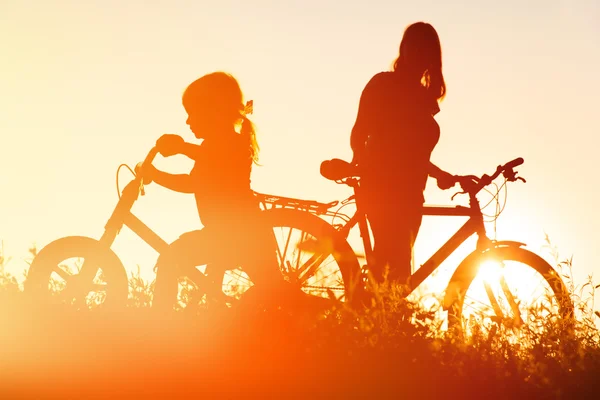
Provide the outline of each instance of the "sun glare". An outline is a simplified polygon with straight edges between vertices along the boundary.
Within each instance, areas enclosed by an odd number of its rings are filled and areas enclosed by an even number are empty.
[[[556,315],[558,311],[558,305],[551,295],[552,290],[546,279],[536,270],[521,263],[511,261],[485,260],[481,265],[465,296],[463,317],[476,321],[483,326],[488,325],[492,322],[511,320],[519,325],[525,322],[540,321],[539,316],[547,317],[552,314]]]

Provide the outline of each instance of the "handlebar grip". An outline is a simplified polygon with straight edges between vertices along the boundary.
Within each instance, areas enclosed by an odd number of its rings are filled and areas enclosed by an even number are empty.
[[[521,157],[519,157],[505,164],[504,168],[507,169],[511,169],[520,165],[524,163],[524,159]]]
[[[158,153],[158,149],[155,145],[149,152],[143,162],[137,164],[135,168],[136,176],[141,176],[142,180],[142,184],[147,185],[153,182],[151,178],[143,175],[143,171],[145,166],[151,164]]]
[[[144,185],[148,185],[152,183],[153,181],[153,179],[152,178],[147,176],[143,176],[143,178],[142,182]]]

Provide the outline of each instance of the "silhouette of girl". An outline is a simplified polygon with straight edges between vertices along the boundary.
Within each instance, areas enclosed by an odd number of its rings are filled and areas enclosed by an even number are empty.
[[[145,175],[160,185],[181,193],[194,193],[199,216],[205,229],[184,234],[170,246],[170,251],[159,256],[154,296],[155,304],[163,300],[171,305],[176,296],[177,285],[173,284],[176,271],[173,260],[189,260],[192,265],[199,265],[193,261],[202,258],[204,263],[230,268],[242,264],[256,284],[269,284],[280,275],[276,255],[276,250],[272,228],[261,223],[259,203],[250,187],[250,179],[252,164],[257,162],[259,149],[253,124],[248,118],[240,86],[234,77],[224,72],[215,72],[204,76],[191,83],[184,92],[182,102],[188,116],[187,123],[197,139],[202,139],[201,145],[186,142],[178,135],[168,134],[161,136],[157,142],[158,151],[166,157],[182,153],[196,162],[189,174],[173,175],[149,166]],[[214,275],[215,283],[222,278],[222,269]]]
[[[361,206],[366,212],[374,239],[374,260],[368,261],[370,269],[377,280],[382,281],[385,269],[389,267],[388,280],[405,284],[411,273],[412,250],[422,219],[423,193],[428,175],[435,177],[440,188],[447,189],[455,184],[455,177],[430,163],[430,154],[439,140],[440,128],[433,116],[439,112],[438,102],[447,94],[442,69],[442,55],[440,42],[436,30],[428,23],[418,22],[406,27],[400,46],[398,58],[394,62],[392,71],[378,73],[368,82],[361,95],[357,118],[351,133],[352,163],[361,168]]]

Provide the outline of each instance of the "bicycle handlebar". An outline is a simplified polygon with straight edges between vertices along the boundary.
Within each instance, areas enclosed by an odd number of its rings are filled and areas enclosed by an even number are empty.
[[[144,166],[151,164],[158,153],[158,149],[155,145],[148,153],[143,162],[137,164],[135,168],[136,178],[139,177],[142,184],[145,185],[152,183],[152,180],[143,176]]]
[[[158,153],[158,149],[155,145],[149,152],[146,157],[142,164],[142,166],[146,165],[147,164],[152,163],[154,159]]]
[[[519,157],[505,164],[504,167],[506,169],[511,169],[523,164],[524,163],[524,159],[521,157]]]
[[[519,157],[503,165],[498,166],[495,172],[490,176],[485,174],[480,177],[472,175],[460,176],[457,180],[463,190],[463,193],[476,194],[486,186],[488,185],[501,174],[509,181],[521,180],[525,183],[525,179],[516,176],[516,172],[514,168],[524,163],[524,158]]]

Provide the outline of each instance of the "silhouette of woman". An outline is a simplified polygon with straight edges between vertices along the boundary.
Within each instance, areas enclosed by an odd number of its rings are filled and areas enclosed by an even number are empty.
[[[361,95],[357,117],[351,133],[352,163],[359,166],[361,171],[361,206],[366,212],[374,240],[374,260],[368,260],[370,270],[379,282],[388,268],[388,280],[405,284],[411,273],[412,250],[422,219],[423,193],[428,175],[435,177],[440,188],[447,189],[455,184],[454,176],[442,170],[430,162],[430,154],[439,140],[440,128],[433,116],[439,112],[438,102],[447,94],[442,69],[442,53],[438,34],[431,24],[418,22],[406,27],[400,44],[399,55],[393,65],[393,70],[376,74],[367,84]]]
[[[256,284],[269,284],[280,275],[276,255],[276,250],[272,228],[261,223],[259,203],[250,187],[250,179],[252,164],[257,162],[259,149],[253,124],[248,118],[240,87],[235,77],[223,72],[215,72],[204,76],[191,83],[184,92],[182,102],[188,116],[187,123],[197,139],[202,139],[201,145],[185,142],[179,135],[165,134],[157,140],[157,149],[165,158],[180,153],[194,160],[194,166],[189,174],[172,175],[149,165],[145,175],[160,185],[181,193],[194,193],[199,216],[205,229],[184,234],[170,246],[170,251],[159,256],[154,296],[156,305],[164,300],[166,304],[172,304],[176,296],[177,285],[173,285],[173,275],[177,272],[172,260],[189,260],[193,266],[200,255],[204,263],[226,267],[242,265]],[[217,270],[214,279],[222,279],[222,270]]]

